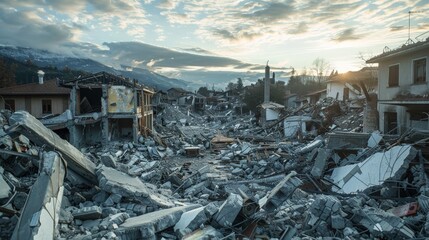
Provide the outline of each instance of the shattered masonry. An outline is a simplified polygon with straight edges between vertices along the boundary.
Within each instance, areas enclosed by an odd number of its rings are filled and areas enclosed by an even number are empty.
[[[368,100],[357,96],[353,103],[327,98],[291,110],[268,102],[259,106],[265,120],[260,125],[253,114],[243,114],[237,110],[243,106],[239,97],[219,94],[214,98],[227,99],[229,104],[205,104],[215,100],[177,89],[172,89],[155,104],[156,118],[152,119],[152,113],[133,100],[144,96],[144,90],[123,79],[101,74],[67,83],[72,90],[76,108],[60,117],[71,131],[70,142],[79,141],[80,133],[86,126],[91,135],[81,139],[85,144],[70,144],[51,129],[55,119],[44,119],[44,124],[25,111],[12,112],[0,110],[0,239],[233,239],[392,239],[429,238],[429,189],[427,173],[429,155],[426,132],[414,130],[401,135],[384,134],[374,129],[374,119],[364,119],[365,112],[374,113],[364,107]],[[105,99],[96,103],[88,93],[96,82],[96,92]],[[101,111],[91,111],[100,102]],[[103,84],[96,81],[99,77],[105,77]],[[363,127],[366,120],[371,126]]]

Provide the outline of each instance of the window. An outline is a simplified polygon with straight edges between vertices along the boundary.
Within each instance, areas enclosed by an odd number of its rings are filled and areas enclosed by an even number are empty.
[[[13,99],[6,99],[5,102],[5,109],[8,110],[12,111],[13,113],[15,110],[15,100]]]
[[[413,61],[414,77],[414,83],[425,83],[426,81],[426,58],[421,59],[415,60]]]
[[[399,85],[399,65],[394,65],[389,67],[389,73],[388,86],[390,87],[394,87]]]
[[[386,112],[384,113],[385,117],[385,133],[388,134],[398,134],[398,128],[397,117],[397,113],[395,112]]]
[[[52,102],[49,98],[49,100],[44,99],[46,100],[42,100],[42,114],[51,114],[52,112]]]

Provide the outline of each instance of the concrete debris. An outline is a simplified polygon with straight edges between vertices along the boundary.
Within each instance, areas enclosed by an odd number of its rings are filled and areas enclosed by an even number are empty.
[[[40,173],[32,187],[13,234],[11,239],[54,239],[60,212],[60,208],[64,190],[63,182],[66,169],[66,164],[56,152],[46,152],[43,154],[42,165],[40,171]]]
[[[7,129],[7,133],[12,136],[17,133],[21,133],[35,143],[45,147],[46,150],[56,150],[60,152],[62,156],[67,162],[68,166],[83,177],[92,182],[95,183],[95,164],[89,160],[86,156],[68,142],[62,139],[54,132],[46,127],[29,113],[24,111],[19,111],[12,114],[10,118],[10,122],[11,126]]]
[[[7,239],[210,239],[388,239],[429,238],[429,189],[427,140],[419,140],[411,131],[400,136],[388,135],[380,131],[362,132],[363,126],[365,99],[356,99],[350,102],[328,98],[295,107],[292,103],[274,115],[265,105],[260,107],[265,115],[242,112],[243,106],[239,95],[213,91],[211,97],[204,98],[194,93],[183,93],[176,99],[170,96],[153,104],[155,113],[151,128],[131,129],[150,118],[142,112],[142,119],[107,118],[109,114],[119,114],[118,109],[131,109],[132,105],[125,105],[118,99],[108,106],[116,113],[109,113],[104,109],[105,99],[100,104],[86,95],[81,107],[88,110],[100,107],[103,111],[71,116],[67,112],[57,117],[47,118],[43,121],[52,131],[26,112],[0,111],[0,239]],[[71,142],[80,146],[76,147],[59,137],[67,138],[67,128],[70,124],[86,132],[85,140],[78,144],[80,131],[74,131]],[[102,97],[113,89],[103,88],[95,91]],[[122,99],[141,94],[130,90],[132,94]]]
[[[74,219],[86,220],[91,219],[99,219],[102,215],[102,211],[101,207],[97,206],[94,206],[90,207],[86,207],[77,210],[72,214]]]
[[[243,199],[240,195],[232,193],[231,193],[227,199],[220,207],[218,211],[214,216],[214,222],[224,227],[230,227],[232,226],[240,211],[243,206]]]
[[[98,179],[100,188],[107,192],[111,193],[118,194],[124,197],[135,198],[139,198],[143,197],[144,198],[149,196],[149,191],[146,185],[142,181],[135,177],[132,177],[125,173],[119,171],[115,169],[109,167],[101,166],[96,172]]]
[[[141,215],[133,218],[129,218],[115,231],[116,235],[123,239],[155,239],[155,233],[159,232],[175,225],[180,219],[182,214],[187,211],[191,210],[195,208],[200,207],[200,205],[189,205],[187,206],[182,206],[160,210],[156,212]]]
[[[409,227],[405,226],[404,221],[400,218],[384,211],[383,210],[369,207],[366,207],[357,211],[357,216],[352,220],[358,223],[365,227],[369,231],[373,237],[380,238],[385,237],[389,239],[407,239],[414,238],[415,234]]]
[[[377,186],[390,179],[400,181],[407,170],[411,161],[416,157],[417,152],[411,145],[405,145],[401,146],[396,146],[385,152],[379,152],[372,155],[370,157],[359,163],[336,168],[333,171],[331,177],[335,184],[333,188],[334,191],[346,193],[352,193],[365,190],[366,189],[373,186]]]

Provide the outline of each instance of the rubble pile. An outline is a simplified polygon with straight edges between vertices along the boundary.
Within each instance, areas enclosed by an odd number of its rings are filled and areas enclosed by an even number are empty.
[[[201,115],[168,105],[157,115],[156,130],[147,136],[140,136],[137,142],[110,142],[108,146],[94,146],[79,150],[60,138],[28,113],[2,111],[0,117],[0,239],[27,239],[33,238],[86,239],[310,239],[328,237],[332,239],[401,239],[429,237],[429,188],[426,168],[429,164],[420,149],[425,143],[413,144],[405,137],[389,138],[378,133],[362,133],[361,109],[347,109],[333,100],[324,100],[317,105],[288,112],[277,122],[262,126],[258,126],[253,115],[239,115],[228,109],[214,110]],[[297,115],[310,117],[315,123],[308,124],[310,130],[300,135],[300,127],[290,138],[284,137],[285,127],[301,126],[292,124],[293,119],[282,125],[284,119]]]

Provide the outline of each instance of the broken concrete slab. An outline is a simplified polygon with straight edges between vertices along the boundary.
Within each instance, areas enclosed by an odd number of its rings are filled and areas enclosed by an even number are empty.
[[[316,137],[316,138],[306,145],[296,150],[296,152],[299,154],[303,154],[312,151],[312,150],[321,146],[324,144],[324,140],[323,137],[319,136]]]
[[[112,155],[109,153],[104,153],[106,154],[102,154],[100,159],[103,164],[108,167],[115,168],[116,168],[116,158]]]
[[[107,192],[119,195],[126,198],[132,198],[143,203],[148,203],[148,200],[152,204],[162,207],[171,207],[175,205],[167,198],[160,194],[152,192],[139,178],[131,176],[127,174],[106,166],[101,166],[96,172],[98,179],[100,188]],[[115,201],[110,201],[113,203]]]
[[[119,227],[115,232],[120,239],[126,239],[130,240],[135,239],[156,239],[155,235],[156,233],[173,226],[178,222],[181,216],[185,212],[202,206],[198,204],[193,204],[191,205],[181,206],[157,211],[145,214],[135,217],[129,218],[122,224]]]
[[[224,227],[231,227],[240,212],[242,207],[243,207],[243,199],[240,195],[232,193],[228,196],[228,197],[220,207],[217,213],[213,216],[213,221],[217,224]]]
[[[187,235],[182,238],[184,240],[191,240],[210,239],[222,239],[224,236],[217,230],[213,227],[211,226],[207,226],[202,229],[197,230]]]
[[[266,196],[265,196],[259,200],[259,206],[264,209],[268,211],[272,212],[291,196],[298,186],[302,184],[301,180],[295,177],[297,173],[295,171],[291,171],[288,175],[283,178],[272,190],[268,192]]]
[[[370,134],[366,133],[344,132],[336,132],[332,133],[328,133],[327,144],[326,148],[331,149],[341,149],[345,148],[350,149],[357,149],[364,148],[368,145],[368,141],[370,137]]]
[[[380,133],[379,131],[374,131],[370,136],[368,140],[368,147],[373,148],[377,146],[381,141],[383,138]]]
[[[92,206],[90,207],[84,207],[80,209],[79,209],[72,213],[75,220],[76,219],[83,220],[98,219],[102,217],[102,211],[101,207],[97,206]]]
[[[95,172],[95,164],[92,162],[82,153],[67,141],[62,139],[55,133],[51,130],[47,128],[37,119],[27,112],[23,111],[14,112],[10,118],[11,127],[6,130],[8,135],[13,135],[18,132],[24,135],[32,141],[40,146],[45,146],[45,150],[55,150],[61,153],[61,155],[67,162],[68,166],[77,173],[93,183],[96,183]]]
[[[11,188],[7,182],[5,180],[2,173],[0,173],[0,200],[9,198],[9,197],[12,193]]]
[[[327,164],[327,162],[331,155],[331,151],[328,149],[318,149],[317,158],[316,156],[315,162],[311,171],[311,175],[316,178],[320,178],[322,177]]]
[[[208,219],[205,212],[205,207],[200,207],[183,213],[179,221],[175,224],[174,229],[177,235],[181,238],[189,231],[191,232],[197,229],[208,220]]]
[[[33,185],[30,192],[21,215],[13,233],[12,239],[55,239],[55,230],[58,223],[62,198],[64,189],[63,183],[66,170],[66,163],[59,157],[58,153],[52,152],[45,152],[43,155],[43,160],[39,175],[36,181]]]
[[[98,179],[100,188],[107,192],[112,193],[118,194],[124,197],[129,197],[133,198],[140,197],[149,197],[149,191],[146,185],[136,177],[129,176],[128,174],[119,171],[110,167],[102,166],[96,172]]]
[[[402,146],[396,146],[385,152],[379,152],[374,154],[362,162],[355,164],[339,167],[334,169],[331,178],[339,189],[335,186],[331,189],[336,192],[347,193],[355,193],[366,189],[373,186],[377,186],[389,179],[394,179],[399,180],[408,168],[410,161],[416,158],[417,150],[410,145],[404,145]]]
[[[381,238],[385,237],[389,239],[407,239],[414,238],[415,236],[414,232],[404,224],[404,221],[400,218],[396,216],[391,213],[388,213],[380,209],[376,208],[368,207],[359,210],[356,217],[352,218],[352,221],[360,224],[366,228],[371,233],[372,237]]]

